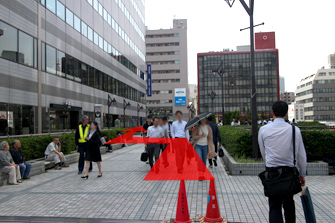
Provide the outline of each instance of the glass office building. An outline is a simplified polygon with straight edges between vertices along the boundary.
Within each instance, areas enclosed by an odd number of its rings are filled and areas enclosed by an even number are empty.
[[[0,65],[1,69],[0,104],[0,135],[38,133],[76,128],[81,115],[87,114],[93,121],[95,105],[100,104],[102,109],[103,119],[102,126],[106,128],[108,120],[113,127],[115,120],[126,120],[127,127],[137,122],[137,105],[145,106],[146,102],[145,61],[145,43],[144,34],[145,30],[144,9],[144,0],[113,0],[109,1],[95,0],[84,0],[80,1],[64,0],[12,0],[10,1],[0,1],[0,29],[4,31],[0,39]],[[125,116],[118,114],[123,114],[123,104],[124,100],[132,105],[126,108]],[[109,109],[108,116],[108,97],[117,101]],[[139,112],[140,118],[145,116],[145,110]]]
[[[250,64],[250,51],[224,51],[220,52],[198,53],[198,112],[213,112],[218,116],[222,116],[222,96],[224,100],[224,108],[225,112],[234,111],[239,110],[242,117],[247,114],[248,108],[251,110],[251,87]],[[255,59],[255,67],[257,95],[257,109],[259,115],[263,110],[265,114],[270,114],[273,102],[279,100],[279,78],[278,55],[278,50],[274,49],[270,50],[256,50]],[[212,70],[218,68],[222,61],[224,73],[223,78],[223,89],[221,77],[213,74]],[[217,94],[213,101],[209,95],[212,91]]]

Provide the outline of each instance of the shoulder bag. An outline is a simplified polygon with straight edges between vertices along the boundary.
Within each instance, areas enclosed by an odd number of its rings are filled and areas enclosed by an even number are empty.
[[[292,126],[293,149],[294,163],[294,167],[289,167],[285,166],[272,168],[267,168],[267,170],[259,174],[259,178],[260,178],[264,187],[264,193],[266,197],[281,197],[289,195],[293,195],[298,193],[302,191],[301,185],[299,177],[299,172],[296,167],[295,146],[295,128],[296,127]]]

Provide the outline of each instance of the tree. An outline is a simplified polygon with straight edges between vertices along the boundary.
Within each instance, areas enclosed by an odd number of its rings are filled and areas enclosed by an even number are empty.
[[[213,118],[212,122],[215,124],[217,124],[216,119],[215,113],[212,113],[212,120]]]
[[[267,118],[264,112],[264,111],[263,109],[260,117],[263,121],[264,120]]]
[[[248,106],[246,113],[246,119],[248,120],[252,118],[252,116],[250,108]]]

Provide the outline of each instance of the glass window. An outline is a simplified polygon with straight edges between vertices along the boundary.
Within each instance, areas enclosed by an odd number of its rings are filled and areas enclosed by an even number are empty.
[[[92,7],[93,5],[93,0],[88,0],[88,2]]]
[[[111,54],[112,56],[112,46],[108,43],[107,49],[108,47],[107,52],[110,56]]]
[[[56,74],[56,49],[48,45],[46,47],[46,71],[53,74]]]
[[[108,14],[106,10],[107,9],[103,9],[103,16],[105,21],[107,22],[108,20]]]
[[[45,0],[41,0],[41,3],[44,7],[45,5]]]
[[[175,37],[179,37],[179,33],[175,33],[174,36]]]
[[[47,10],[48,8],[51,12],[56,13],[56,0],[46,0],[46,4]]]
[[[71,26],[73,27],[73,14],[67,7],[66,9],[66,23]]]
[[[116,29],[116,23],[114,19],[112,17],[112,27],[115,31]]]
[[[65,6],[59,1],[57,1],[57,16],[60,18],[64,21],[65,21]]]
[[[94,2],[94,8],[97,12],[99,10],[98,7],[98,0],[94,0],[93,4]]]
[[[34,68],[37,68],[38,67],[37,58],[38,55],[37,50],[37,39],[34,38]]]
[[[19,63],[21,63],[31,67],[33,66],[34,58],[34,40],[31,36],[19,31]]]
[[[106,40],[104,40],[104,51],[107,52],[108,52],[108,44]]]
[[[175,64],[180,64],[180,62],[181,61],[177,60],[176,59]]]
[[[103,6],[99,3],[98,2],[99,8],[99,13],[102,17],[103,15]]]
[[[88,37],[89,40],[93,42],[93,31],[88,25],[87,29]]]
[[[89,79],[88,78],[88,72],[87,68],[88,66],[84,63],[81,62],[81,66],[79,68],[81,83],[85,85],[86,85],[90,84],[88,82]]]
[[[18,34],[17,29],[14,28],[5,23],[0,21],[0,28],[4,31],[3,36],[0,37],[0,49],[1,57],[12,61],[17,61],[17,50],[18,52],[17,46],[17,42]]]
[[[74,28],[79,32],[81,32],[81,25],[80,27],[81,22],[79,18],[75,15],[74,16]]]
[[[102,50],[103,48],[103,41],[104,41],[102,37],[100,35],[99,37],[99,46]]]
[[[108,23],[111,27],[112,23],[112,18],[110,14],[108,14],[108,19],[107,17]]]
[[[95,43],[98,47],[99,43],[99,36],[95,31],[94,34],[94,45]]]
[[[41,58],[42,62],[41,63],[41,67],[42,71],[45,71],[46,59],[45,51],[46,51],[45,43],[43,42],[42,41],[41,48],[42,52],[41,53]]]
[[[61,52],[62,51],[57,51],[57,75],[63,77],[65,77],[65,72],[66,58],[65,53]]]
[[[83,36],[87,37],[87,27],[86,22],[85,24],[82,20],[81,30],[83,31],[81,31],[82,35],[85,35]]]

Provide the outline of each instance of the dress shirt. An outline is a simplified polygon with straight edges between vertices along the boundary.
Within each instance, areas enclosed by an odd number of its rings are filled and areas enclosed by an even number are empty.
[[[163,130],[164,136],[165,138],[169,138],[169,133],[168,135],[169,127],[167,122],[166,124],[161,126],[162,130]]]
[[[147,131],[147,137],[154,138],[161,138],[165,137],[164,135],[164,131],[160,126],[154,127],[156,126],[150,126]]]
[[[106,142],[105,138],[103,136],[100,140],[100,141],[103,146]]]
[[[47,147],[45,153],[46,156],[52,154],[54,150],[57,150],[58,152],[58,145],[57,145],[53,142],[51,142]]]
[[[189,132],[187,129],[185,132],[185,127],[187,123],[188,122],[182,121],[177,121],[179,120],[175,121],[174,121],[172,125],[171,132],[172,138],[187,138],[189,141]]]
[[[266,167],[272,167],[285,166],[294,167],[293,145],[292,132],[292,126],[285,122],[284,118],[277,118],[271,123],[261,127],[259,131],[258,138],[259,145],[262,156],[265,163]],[[296,161],[300,171],[300,176],[305,177],[307,173],[307,162],[306,153],[303,142],[300,129],[296,127],[296,143],[295,141],[296,149]]]

